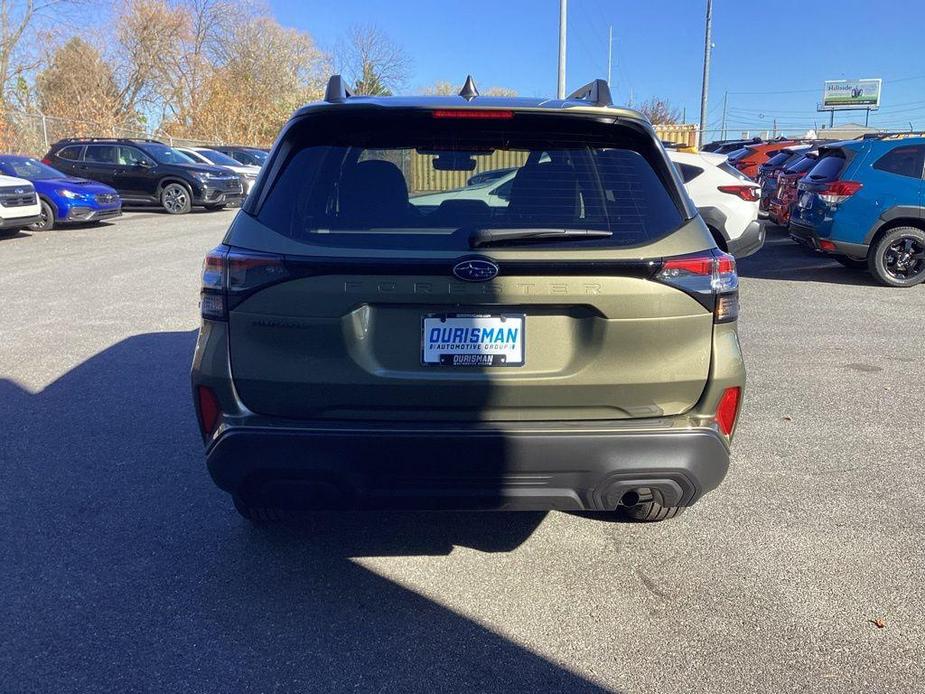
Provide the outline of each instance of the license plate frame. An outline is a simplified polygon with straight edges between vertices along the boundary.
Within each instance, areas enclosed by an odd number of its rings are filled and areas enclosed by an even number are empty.
[[[428,313],[422,315],[420,361],[423,366],[431,367],[440,366],[455,368],[469,368],[476,367],[497,368],[501,367],[516,368],[525,366],[526,357],[526,315],[518,312],[493,312],[491,313]],[[466,341],[458,342],[451,340],[449,344],[459,345],[459,349],[446,351],[429,347],[428,332],[436,329],[468,330],[485,328],[497,330],[503,328],[505,337],[510,337],[510,329],[518,330],[512,349],[506,349],[510,343],[504,341],[492,343],[501,345],[497,350],[477,351],[484,343],[481,336],[477,342]],[[466,333],[466,338],[471,337],[471,333]]]

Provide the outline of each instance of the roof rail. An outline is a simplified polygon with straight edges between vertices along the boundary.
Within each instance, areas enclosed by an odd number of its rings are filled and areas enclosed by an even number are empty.
[[[587,101],[596,106],[604,107],[613,105],[610,89],[606,81],[602,79],[596,79],[577,89],[566,97],[567,100],[576,100]]]
[[[864,140],[873,139],[881,140],[886,139],[902,139],[908,137],[925,137],[925,131],[897,131],[893,132],[866,133],[860,138]]]
[[[68,138],[63,138],[57,141],[58,143],[77,142],[121,143],[136,143],[141,142],[162,144],[161,140],[150,138],[135,138],[113,137],[70,137]]]
[[[345,82],[341,75],[335,74],[330,77],[326,89],[324,99],[326,102],[335,103],[342,102],[353,95],[347,90]]]

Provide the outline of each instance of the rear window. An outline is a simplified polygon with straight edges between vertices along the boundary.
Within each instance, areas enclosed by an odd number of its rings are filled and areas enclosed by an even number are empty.
[[[791,156],[791,153],[787,152],[779,152],[765,162],[765,165],[771,167],[781,165],[785,163]]]
[[[728,156],[728,161],[735,162],[753,152],[752,148],[743,147],[738,149],[731,152]]]
[[[717,167],[721,170],[733,176],[741,181],[748,182],[753,181],[749,177],[737,169],[726,161],[724,161]]]
[[[828,182],[837,180],[845,163],[845,159],[843,155],[839,153],[831,153],[822,157],[812,168],[809,172],[808,178],[815,182]]]
[[[430,112],[415,111],[370,117],[368,112],[311,116],[291,128],[280,148],[284,151],[293,145],[278,175],[264,184],[271,187],[256,216],[264,225],[285,236],[314,244],[361,247],[466,249],[473,230],[500,228],[588,229],[612,232],[609,238],[583,242],[550,240],[529,247],[545,247],[552,243],[580,247],[642,244],[668,234],[685,223],[684,204],[661,150],[646,132],[591,120],[516,113],[509,119],[434,118]]]
[[[703,173],[704,169],[692,165],[675,162],[675,165],[678,169],[684,183],[689,183]]]
[[[799,174],[808,172],[815,166],[818,161],[817,157],[805,156],[804,157],[785,168],[785,173],[792,174]]]

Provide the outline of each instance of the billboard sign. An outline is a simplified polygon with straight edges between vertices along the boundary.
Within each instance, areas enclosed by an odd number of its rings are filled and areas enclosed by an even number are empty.
[[[880,102],[882,79],[858,79],[856,80],[840,80],[826,81],[824,87],[823,100],[819,107],[820,111],[853,109],[858,110],[879,110]]]

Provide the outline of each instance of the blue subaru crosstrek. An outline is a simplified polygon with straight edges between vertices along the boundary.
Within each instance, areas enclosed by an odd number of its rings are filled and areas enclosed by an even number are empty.
[[[827,254],[848,267],[869,269],[877,280],[889,286],[908,287],[925,281],[925,137],[896,134],[889,134],[833,144],[820,149],[819,161],[800,182],[790,224],[790,235],[794,240]]]
[[[57,224],[74,223],[92,223],[121,215],[122,201],[116,190],[106,185],[86,179],[71,177],[31,157],[11,155],[0,155],[0,173],[25,179],[33,183],[41,204],[41,219],[29,227],[34,230],[43,231],[53,229]]]

